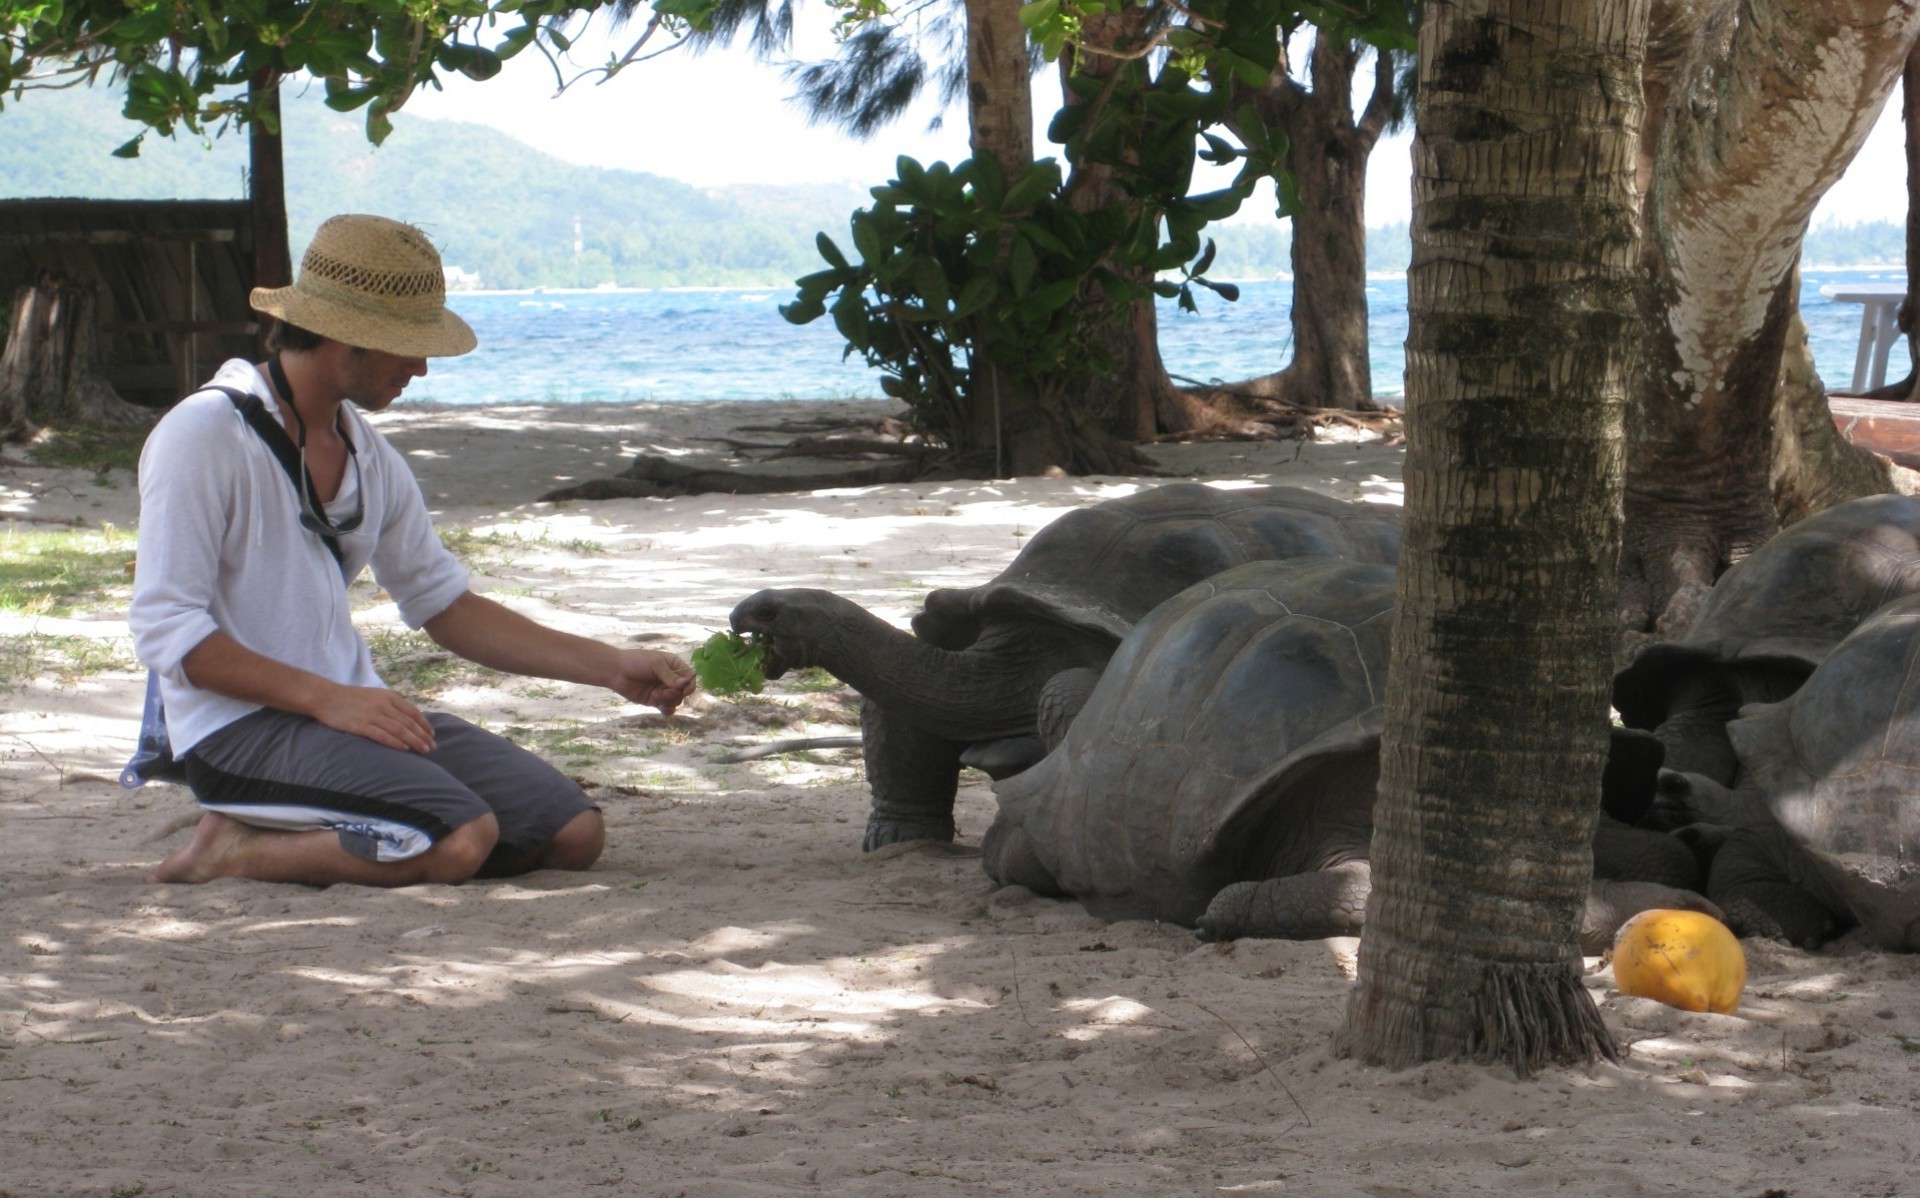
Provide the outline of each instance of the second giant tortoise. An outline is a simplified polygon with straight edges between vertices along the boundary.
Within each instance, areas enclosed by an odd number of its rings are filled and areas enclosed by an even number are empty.
[[[1116,654],[1060,746],[1038,765],[995,786],[1001,810],[984,843],[985,869],[995,881],[1073,898],[1101,918],[1161,920],[1194,927],[1210,939],[1255,936],[1310,938],[1358,933],[1370,884],[1371,815],[1378,779],[1388,645],[1396,608],[1392,567],[1325,557],[1240,566],[1188,589],[1143,620]],[[1596,865],[1611,877],[1593,888],[1583,940],[1593,952],[1627,916],[1648,906],[1707,906],[1676,887],[1699,884],[1692,852],[1675,838],[1605,820],[1595,846]]]

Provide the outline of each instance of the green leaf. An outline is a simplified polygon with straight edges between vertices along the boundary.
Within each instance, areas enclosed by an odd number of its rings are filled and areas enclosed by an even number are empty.
[[[1053,19],[1059,12],[1059,0],[1036,0],[1022,6],[1018,15],[1021,26],[1028,30],[1032,30]]]
[[[849,261],[831,238],[824,232],[819,232],[816,237],[816,246],[823,258],[836,268],[844,270],[850,267]],[[859,240],[859,230],[857,226],[854,231],[857,244]]]
[[[112,151],[112,156],[125,159],[137,158],[140,154],[141,142],[146,134],[142,133],[125,142]]]
[[[1014,296],[1025,296],[1030,289],[1036,268],[1036,257],[1033,246],[1027,235],[1015,238],[1009,254],[1009,279]],[[1029,235],[1030,230],[1022,230]]]
[[[729,695],[744,692],[758,693],[764,688],[765,678],[761,668],[765,650],[757,643],[730,631],[715,632],[706,642],[691,653],[691,661],[702,688],[714,695]]]
[[[1206,242],[1201,254],[1191,267],[1189,273],[1196,276],[1205,274],[1215,259],[1217,247],[1215,240],[1209,237]]]
[[[1028,208],[1050,195],[1060,183],[1059,167],[1050,158],[1029,166],[1007,191],[1001,206],[1003,213]]]
[[[991,274],[977,274],[970,277],[961,288],[956,302],[954,318],[964,318],[983,308],[994,299],[998,291],[998,280]]]
[[[1057,280],[1037,289],[1022,305],[1024,310],[1035,313],[1050,313],[1064,306],[1072,297],[1077,289],[1078,279],[1069,278]]]

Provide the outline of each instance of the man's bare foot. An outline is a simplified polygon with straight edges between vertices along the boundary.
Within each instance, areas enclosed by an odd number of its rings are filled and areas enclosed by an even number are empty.
[[[167,857],[146,879],[149,883],[200,883],[227,876],[237,876],[239,861],[246,841],[258,833],[226,815],[208,811],[201,817],[190,843]]]

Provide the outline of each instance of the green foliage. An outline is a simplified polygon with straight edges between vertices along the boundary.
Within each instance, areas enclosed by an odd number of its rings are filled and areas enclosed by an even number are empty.
[[[909,405],[919,426],[950,445],[961,445],[981,356],[1044,388],[1101,376],[1111,367],[1097,318],[1118,319],[1128,303],[1153,291],[1193,308],[1193,286],[1206,287],[1232,300],[1238,290],[1203,277],[1214,251],[1198,243],[1206,218],[1230,214],[1259,177],[1250,169],[1231,190],[1200,198],[1156,196],[1080,211],[1065,197],[1060,169],[1051,158],[1032,165],[1009,182],[989,158],[927,165],[902,156],[896,179],[872,191],[875,203],[849,220],[856,261],[823,233],[818,247],[829,268],[798,279],[796,300],[780,308],[787,320],[803,324],[830,314],[849,349],[883,372],[882,389]],[[1151,279],[1155,271],[1181,270],[1179,282]]]
[[[715,632],[706,642],[692,652],[691,661],[702,688],[714,695],[730,695],[745,692],[758,693],[764,688],[765,680],[761,667],[764,651],[760,645],[732,631]]]
[[[570,45],[569,25],[607,6],[607,0],[371,0],[324,4],[295,0],[0,0],[0,92],[98,81],[102,75],[124,90],[123,116],[161,134],[217,132],[261,118],[244,95],[232,95],[251,80],[303,74],[322,81],[328,105],[341,112],[365,110],[365,135],[377,145],[392,132],[391,116],[414,90],[455,72],[479,80],[498,74],[503,61],[534,45],[562,52]],[[712,0],[672,0],[655,11],[659,26],[675,37],[711,13]],[[114,152],[125,157],[137,156],[144,131]],[[625,58],[600,69],[609,74],[635,59],[639,45]]]

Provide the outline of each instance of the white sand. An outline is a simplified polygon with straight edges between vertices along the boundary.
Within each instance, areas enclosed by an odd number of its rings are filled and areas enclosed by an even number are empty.
[[[522,734],[587,783],[610,817],[610,851],[591,873],[390,892],[221,882],[199,887],[146,885],[142,875],[182,840],[190,799],[168,786],[121,792],[113,778],[132,745],[143,675],[130,664],[74,680],[13,678],[0,719],[0,833],[11,867],[0,887],[0,1195],[668,1195],[1469,1194],[1903,1195],[1920,1188],[1920,960],[1840,944],[1815,954],[1750,942],[1751,983],[1740,1016],[1692,1015],[1616,994],[1598,961],[1588,981],[1628,1055],[1625,1062],[1516,1082],[1507,1070],[1446,1064],[1387,1074],[1331,1054],[1353,968],[1353,941],[1202,946],[1175,926],[1099,923],[1073,904],[991,889],[974,857],[922,848],[859,853],[867,802],[856,751],[720,766],[709,759],[734,743],[853,730],[849,692],[784,684],[746,703],[709,699],[671,720],[580,687],[465,676],[432,703]],[[930,587],[983,581],[1059,511],[1144,484],[1138,479],[947,483],[790,495],[539,505],[531,497],[563,482],[614,474],[631,451],[691,452],[703,437],[785,413],[782,404],[398,411],[382,419],[415,464],[444,527],[499,534],[478,550],[491,593],[545,620],[609,640],[650,635],[684,651],[722,625],[733,602],[766,585],[823,585],[903,621]],[[1395,502],[1400,451],[1374,444],[1167,447],[1161,460],[1223,483],[1281,481]],[[133,522],[131,480],[0,464],[0,532]],[[65,621],[0,617],[0,636],[90,636],[127,658],[121,611]],[[976,779],[959,800],[963,851],[990,822],[992,793]],[[375,603],[363,616],[370,630],[392,627],[392,609]]]

